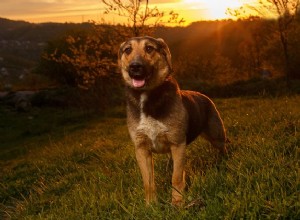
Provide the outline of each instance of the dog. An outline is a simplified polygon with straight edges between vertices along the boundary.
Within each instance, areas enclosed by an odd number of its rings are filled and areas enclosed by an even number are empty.
[[[118,56],[118,64],[125,83],[125,87],[127,103],[127,124],[130,136],[134,144],[137,162],[141,171],[145,192],[145,197],[146,205],[156,201],[156,190],[154,178],[153,153],[170,153],[173,161],[172,186],[172,204],[180,207],[183,203],[183,193],[185,186],[185,174],[186,146],[200,135],[204,136],[207,140],[223,154],[227,152],[225,144],[226,137],[223,122],[213,102],[206,96],[198,92],[182,90],[181,91],[176,81],[172,76],[173,68],[172,70],[171,55],[168,47],[162,38],[157,38],[147,37],[134,37],[121,44]]]

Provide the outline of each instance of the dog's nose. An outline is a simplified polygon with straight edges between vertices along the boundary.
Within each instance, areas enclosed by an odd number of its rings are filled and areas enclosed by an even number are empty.
[[[132,62],[129,66],[129,76],[132,78],[137,79],[141,79],[145,78],[146,74],[145,66],[140,62]]]
[[[133,73],[141,73],[143,69],[143,67],[142,63],[138,62],[132,62],[129,66],[129,71]]]

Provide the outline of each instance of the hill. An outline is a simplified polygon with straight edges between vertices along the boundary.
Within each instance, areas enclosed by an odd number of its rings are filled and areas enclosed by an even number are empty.
[[[52,40],[58,37],[70,29],[82,28],[90,25],[88,24],[80,24],[66,23],[62,24],[58,23],[47,23],[35,24],[22,21],[15,21],[3,18],[0,18],[0,78],[8,84],[11,84],[19,80],[22,80],[37,64],[47,42]]]
[[[253,78],[282,76],[286,68],[284,58],[282,47],[275,20],[265,20],[256,18],[252,19],[235,21],[231,20],[217,21],[203,21],[195,22],[185,27],[160,27],[156,29],[154,36],[163,38],[169,45],[173,58],[174,68],[179,78],[199,83],[204,83],[228,84],[240,80],[247,80]],[[1,81],[11,83],[15,82],[23,77],[33,69],[39,61],[41,54],[48,42],[60,38],[67,33],[77,32],[73,30],[91,30],[94,24],[88,23],[77,24],[73,23],[47,23],[35,24],[22,21],[16,21],[0,18],[0,77]],[[294,27],[289,34],[289,52],[291,56],[289,63],[290,67],[294,72],[293,78],[300,78],[299,67],[300,56],[298,52],[300,47],[299,39],[300,27],[300,19],[295,20]],[[10,80],[4,80],[9,76]]]

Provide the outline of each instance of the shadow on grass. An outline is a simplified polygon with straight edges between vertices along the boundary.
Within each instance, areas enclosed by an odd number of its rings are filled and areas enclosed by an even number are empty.
[[[7,160],[14,159],[27,153],[33,148],[39,148],[52,141],[54,142],[62,139],[66,136],[81,130],[107,117],[116,117],[116,115],[120,115],[117,110],[113,111],[109,114],[83,111],[76,109],[66,109],[49,107],[37,108],[33,108],[27,112],[19,112],[12,108],[7,106],[0,106],[0,160]]]

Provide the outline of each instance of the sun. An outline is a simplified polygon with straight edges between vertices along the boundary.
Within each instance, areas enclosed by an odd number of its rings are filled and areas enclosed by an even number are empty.
[[[206,6],[207,4],[209,16],[212,18],[210,19],[222,19],[230,17],[226,13],[226,11],[229,9],[239,8],[243,4],[238,0],[206,0],[205,3]]]
[[[214,20],[219,19],[225,19],[231,17],[225,12],[229,9],[235,9],[241,7],[243,4],[241,0],[183,0],[182,2],[187,5],[190,5],[191,7],[198,8],[204,11],[205,10],[206,11],[205,16],[208,19]]]

